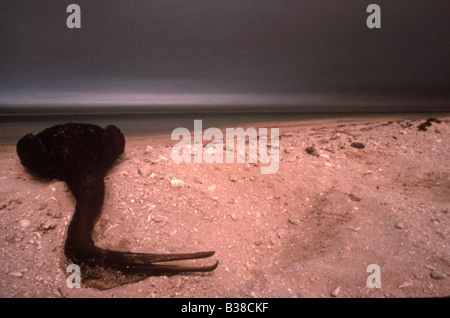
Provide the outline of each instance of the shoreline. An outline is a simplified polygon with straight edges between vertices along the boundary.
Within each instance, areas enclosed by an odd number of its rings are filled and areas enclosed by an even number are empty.
[[[48,115],[50,116],[41,115],[33,117],[22,116],[18,117],[0,117],[0,126],[2,130],[0,137],[0,146],[13,145],[23,136],[29,133],[35,134],[50,126],[70,122],[83,122],[95,124],[103,127],[109,124],[114,124],[122,130],[126,138],[145,137],[166,134],[170,135],[173,130],[178,127],[185,127],[192,131],[194,119],[201,119],[205,122],[204,127],[216,127],[222,129],[228,127],[248,127],[252,125],[272,127],[276,125],[283,127],[287,125],[314,125],[364,121],[372,121],[388,119],[397,120],[419,119],[429,117],[450,117],[450,112],[438,113],[440,112],[410,113],[363,113],[277,113],[273,114],[267,113],[243,113],[239,114],[231,113],[163,114],[131,114],[124,116],[115,114],[110,117],[103,115],[97,115],[77,114],[60,116]]]

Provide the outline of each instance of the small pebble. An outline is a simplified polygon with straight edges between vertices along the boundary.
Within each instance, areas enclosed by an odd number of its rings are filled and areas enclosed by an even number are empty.
[[[431,278],[435,279],[436,280],[440,280],[445,278],[446,276],[446,274],[442,272],[438,271],[432,271],[430,274]]]
[[[294,147],[286,147],[284,150],[285,153],[287,154],[291,154],[295,149]]]
[[[163,216],[159,215],[154,215],[156,216],[152,216],[151,219],[152,221],[157,222],[157,223],[162,222],[167,220],[168,219]]]
[[[337,297],[339,295],[340,291],[340,286],[339,286],[334,290],[332,291],[331,296],[333,297]]]
[[[349,196],[351,200],[357,202],[361,201],[361,198],[352,194],[351,192],[348,196]]]
[[[38,228],[38,230],[44,233],[54,229],[56,228],[56,225],[49,222],[44,222],[43,224],[42,222]]]
[[[406,281],[408,282],[405,282],[398,286],[399,289],[408,288],[406,287],[411,287],[413,285],[411,281]]]
[[[19,223],[22,228],[25,228],[29,226],[30,225],[30,221],[26,219],[22,219],[24,220],[20,220]]]
[[[350,230],[354,232],[358,232],[362,229],[359,227],[349,227]]]
[[[399,229],[403,229],[404,228],[404,224],[400,222],[399,222],[395,224],[395,228]]]
[[[288,219],[288,222],[294,225],[298,225],[300,222],[298,218],[294,218],[292,217]]]
[[[436,268],[434,266],[430,265],[425,265],[425,268],[431,271],[436,271]]]
[[[184,185],[184,181],[176,179],[174,179],[170,181],[172,189],[173,188],[182,188]]]
[[[315,148],[311,146],[312,147],[309,147],[305,148],[305,150],[308,154],[319,157],[319,154]]]
[[[229,180],[232,182],[237,182],[238,180],[238,176],[233,174],[234,175],[231,175],[229,176]]]
[[[194,177],[194,182],[198,184],[203,184],[204,182],[204,180],[197,176]]]
[[[148,177],[151,173],[151,169],[149,165],[145,165],[141,167],[138,170],[139,175],[141,175],[143,177]]]
[[[57,212],[53,211],[48,211],[46,215],[51,217],[54,218],[61,218],[63,217],[62,212],[58,211]]]
[[[43,209],[47,208],[48,204],[47,202],[41,202],[39,205],[38,210],[45,210]]]
[[[151,152],[153,148],[149,145],[146,146],[145,154],[147,154],[151,153]]]
[[[351,145],[351,147],[359,149],[364,149],[365,147],[366,146],[362,143],[358,142],[353,142]]]
[[[9,274],[9,275],[17,278],[20,278],[24,275],[20,272],[12,272],[10,273]]]

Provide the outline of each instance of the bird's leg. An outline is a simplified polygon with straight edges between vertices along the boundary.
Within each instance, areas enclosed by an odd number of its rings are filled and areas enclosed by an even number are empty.
[[[163,264],[154,264],[158,263],[172,261],[189,260],[209,257],[213,255],[213,251],[193,253],[169,254],[158,254],[142,253],[122,252],[104,249],[96,247],[92,239],[92,232],[97,219],[101,212],[104,193],[104,183],[103,178],[97,177],[93,177],[89,174],[83,177],[77,174],[77,183],[70,185],[76,199],[76,206],[75,211],[68,229],[67,237],[65,245],[65,253],[67,257],[73,261],[92,266],[99,265],[104,267],[117,269],[126,272],[134,272],[152,274],[174,274],[182,272],[205,272],[214,270],[217,267],[218,263],[208,266],[193,267],[187,266]]]

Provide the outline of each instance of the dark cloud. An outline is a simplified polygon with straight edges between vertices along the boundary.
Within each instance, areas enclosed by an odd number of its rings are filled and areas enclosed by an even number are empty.
[[[200,0],[116,1],[15,1],[2,1],[0,6],[1,40],[0,80],[4,96],[14,97],[15,92],[34,91],[82,92],[93,88],[115,91],[139,91],[163,93],[190,93],[306,94],[340,94],[346,96],[395,96],[399,99],[414,96],[448,101],[450,72],[450,48],[448,41],[450,2],[446,0],[417,0],[377,1],[382,11],[382,29],[372,30],[366,27],[366,8],[371,2],[357,0],[337,1]],[[66,27],[66,6],[73,2],[81,6],[82,14],[82,29],[72,31]]]

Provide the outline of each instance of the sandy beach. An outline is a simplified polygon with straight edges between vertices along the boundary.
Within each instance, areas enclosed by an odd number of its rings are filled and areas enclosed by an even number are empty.
[[[389,117],[252,123],[250,127],[279,128],[279,168],[274,174],[261,174],[261,163],[175,163],[171,158],[172,147],[177,143],[168,134],[127,138],[125,152],[107,176],[104,208],[93,237],[98,246],[123,251],[166,253],[216,251],[212,259],[198,260],[187,264],[210,264],[218,259],[219,267],[213,273],[150,277],[137,281],[103,278],[93,281],[82,281],[82,288],[67,288],[67,263],[63,253],[65,234],[74,209],[74,200],[65,183],[55,180],[44,182],[33,177],[20,164],[13,145],[0,146],[0,275],[0,297],[301,297],[425,297],[450,296],[450,117],[437,114],[424,131],[418,127],[429,118]],[[380,269],[380,288],[368,286],[368,266],[375,263]]]

